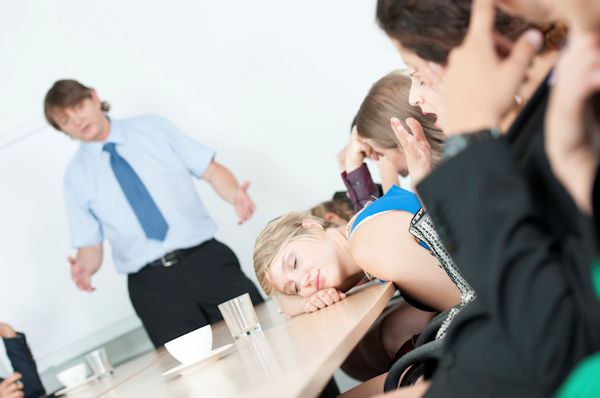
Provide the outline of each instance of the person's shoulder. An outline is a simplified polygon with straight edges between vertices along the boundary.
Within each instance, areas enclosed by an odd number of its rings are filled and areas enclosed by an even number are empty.
[[[170,123],[168,120],[161,116],[154,114],[144,114],[122,119],[115,119],[114,122],[126,127],[137,126],[146,126],[150,125],[157,126],[161,126]]]
[[[64,176],[64,180],[65,184],[66,184],[75,180],[82,177],[86,170],[87,158],[88,154],[86,152],[84,145],[81,145],[73,155],[69,161],[66,167]]]
[[[381,268],[389,260],[388,255],[404,251],[408,246],[414,244],[414,239],[410,234],[409,229],[412,216],[409,212],[392,210],[381,213],[361,224],[352,235],[350,241],[350,250],[354,259],[357,261],[366,272],[376,275],[384,279],[390,279],[386,269]]]
[[[392,185],[389,190],[388,190],[384,196],[398,196],[410,198],[417,198],[416,194],[403,188],[398,186],[399,185]]]
[[[153,114],[144,114],[124,119],[120,119],[113,121],[119,126],[119,130],[122,134],[130,139],[147,141],[148,139],[162,141],[167,137],[173,128],[171,123],[163,117]]]
[[[370,217],[361,224],[352,235],[351,241],[361,241],[365,239],[369,241],[372,239],[378,239],[382,236],[390,237],[390,236],[403,231],[408,231],[412,218],[415,216],[409,212],[401,210],[391,209],[390,210],[384,211],[372,217]]]
[[[77,150],[73,154],[67,165],[66,169],[66,173],[73,173],[80,169],[85,164],[87,156],[85,144],[81,144]]]

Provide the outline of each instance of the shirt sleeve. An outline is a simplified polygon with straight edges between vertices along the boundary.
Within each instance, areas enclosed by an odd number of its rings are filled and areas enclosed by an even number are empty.
[[[190,173],[199,178],[201,178],[204,173],[213,160],[215,155],[214,150],[201,144],[184,133],[169,121],[163,118],[159,118],[159,122],[162,129],[166,134],[168,139],[169,144],[173,150],[180,158],[190,172]]]
[[[45,394],[45,390],[38,374],[36,364],[32,354],[27,343],[25,335],[21,333],[17,333],[17,337],[4,339],[7,354],[11,362],[15,372],[18,372],[22,374],[22,380],[24,387],[24,392],[26,397],[39,397]]]
[[[101,224],[83,197],[82,193],[77,188],[76,178],[71,174],[67,173],[64,187],[66,207],[72,246],[77,249],[97,245],[103,241],[103,233]]]
[[[357,211],[361,210],[367,203],[379,197],[379,191],[371,176],[371,175],[367,166],[364,162],[359,168],[348,173],[344,172],[341,175],[343,181],[347,189],[348,195],[353,204],[354,210]]]

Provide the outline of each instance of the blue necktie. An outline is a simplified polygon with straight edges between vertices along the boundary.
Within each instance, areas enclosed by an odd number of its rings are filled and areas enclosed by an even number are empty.
[[[115,147],[115,143],[106,143],[102,149],[110,154],[110,162],[113,172],[121,187],[129,203],[148,238],[163,241],[167,233],[168,228],[168,224],[140,178],[127,161],[118,154]]]

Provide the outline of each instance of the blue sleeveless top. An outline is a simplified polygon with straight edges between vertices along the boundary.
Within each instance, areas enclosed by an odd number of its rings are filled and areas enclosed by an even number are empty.
[[[349,238],[354,230],[364,221],[379,214],[390,211],[398,210],[408,212],[414,215],[421,209],[421,204],[417,196],[411,192],[394,185],[390,188],[386,194],[368,205],[358,213],[356,217],[352,223],[348,237]],[[419,245],[428,250],[429,248],[424,242],[418,241]]]

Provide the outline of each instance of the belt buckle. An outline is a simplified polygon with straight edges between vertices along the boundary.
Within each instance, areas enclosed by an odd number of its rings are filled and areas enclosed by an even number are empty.
[[[174,255],[169,256],[169,253],[166,254],[166,255],[160,258],[160,260],[163,266],[165,267],[169,267],[177,263],[177,257]]]

